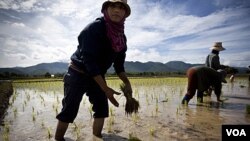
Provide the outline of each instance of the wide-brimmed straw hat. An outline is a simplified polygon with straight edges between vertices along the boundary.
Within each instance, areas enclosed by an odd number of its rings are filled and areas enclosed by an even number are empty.
[[[222,51],[226,49],[222,46],[222,42],[215,42],[213,46],[213,47],[210,48],[211,50]]]
[[[118,2],[119,3],[123,4],[125,6],[126,10],[126,17],[128,17],[130,15],[131,11],[130,7],[127,3],[127,0],[108,0],[104,2],[102,6],[101,12],[103,13],[103,11],[107,8],[109,4]]]
[[[217,70],[217,73],[218,71],[221,75],[221,80],[223,83],[227,83],[226,79],[225,79],[227,75],[226,71],[221,69]]]

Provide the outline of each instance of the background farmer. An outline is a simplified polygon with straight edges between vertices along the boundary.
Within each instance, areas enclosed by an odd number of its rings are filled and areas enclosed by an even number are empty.
[[[225,67],[226,66],[222,65],[221,66],[220,59],[219,55],[220,51],[224,51],[226,49],[222,46],[222,42],[215,42],[213,46],[209,49],[211,49],[211,52],[207,55],[205,63],[205,66],[208,67],[212,68],[216,70],[221,69],[225,69]],[[204,92],[206,93],[210,96],[212,92],[212,88],[210,88]]]
[[[93,104],[93,115],[94,119],[93,126],[93,140],[102,140],[102,131],[104,123],[104,119],[109,116],[108,100],[117,107],[120,106],[113,96],[115,94],[119,94],[107,85],[105,81],[105,74],[112,64],[116,72],[125,85],[126,89],[132,94],[132,90],[131,85],[125,73],[124,65],[127,48],[126,39],[124,32],[124,24],[125,20],[130,14],[131,10],[126,0],[108,0],[103,3],[101,11],[104,16],[96,19],[96,20],[85,27],[78,37],[79,44],[76,51],[71,57],[71,62],[67,72],[64,77],[64,97],[62,101],[63,108],[56,118],[58,119],[58,123],[55,135],[55,139],[59,141],[64,140],[64,135],[68,127],[68,124],[73,122],[78,113],[79,105],[85,92],[89,99],[90,103]]]
[[[197,100],[201,102],[203,102],[203,92],[209,88],[211,86],[215,87],[214,88],[215,95],[217,96],[217,101],[222,102],[222,101],[220,98],[221,94],[222,84],[221,82],[227,83],[227,81],[225,79],[226,76],[226,72],[222,70],[219,70],[217,71],[211,68],[202,66],[195,66],[197,67],[192,67],[187,70],[188,84],[187,88],[187,92],[184,97],[182,101],[182,104],[188,104],[191,98],[192,99],[195,94],[196,90],[197,90]]]
[[[219,52],[224,50],[226,49],[222,46],[222,42],[215,42],[213,46],[214,47],[209,48],[211,49],[211,53],[208,54],[206,58],[205,65],[207,67],[208,67],[212,68],[216,70],[220,69],[224,69],[226,67],[223,65],[221,65],[220,61]]]

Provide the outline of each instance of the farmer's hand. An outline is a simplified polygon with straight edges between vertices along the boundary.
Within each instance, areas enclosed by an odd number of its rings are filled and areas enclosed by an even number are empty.
[[[116,100],[113,95],[116,94],[116,95],[120,95],[122,93],[117,92],[111,88],[107,87],[108,88],[104,91],[107,97],[114,106],[119,107],[119,104]]]
[[[107,97],[110,101],[111,103],[117,107],[119,106],[119,104],[115,99],[113,96],[115,94],[119,95],[120,93],[115,91],[107,86],[106,82],[105,81],[102,77],[101,75],[96,75],[98,76],[94,76],[93,79],[97,82],[100,87],[105,93]]]

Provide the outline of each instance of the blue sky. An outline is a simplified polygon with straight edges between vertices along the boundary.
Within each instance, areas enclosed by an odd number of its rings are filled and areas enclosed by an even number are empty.
[[[250,0],[128,0],[132,13],[126,20],[125,25],[125,30],[128,40],[128,48],[126,61],[137,61],[146,62],[151,61],[164,63],[176,60],[188,63],[204,63],[207,55],[211,50],[209,49],[215,42],[220,41],[227,50],[220,52],[221,63],[225,65],[245,67],[250,65]],[[75,50],[77,46],[77,37],[82,29],[90,22],[102,15],[100,11],[103,0],[27,0],[1,0],[0,5],[0,67],[31,66],[41,63],[58,62],[56,61],[68,62],[71,55]]]

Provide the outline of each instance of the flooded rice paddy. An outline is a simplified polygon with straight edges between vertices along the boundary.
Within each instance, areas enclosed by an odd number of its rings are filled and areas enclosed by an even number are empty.
[[[125,141],[129,140],[158,141],[163,141],[167,140],[176,141],[189,140],[191,141],[212,140],[216,141],[221,140],[221,126],[224,124],[250,124],[250,114],[247,113],[247,107],[250,103],[250,84],[247,78],[235,78],[235,82],[231,83],[223,84],[223,99],[226,99],[224,103],[217,103],[214,93],[211,97],[204,97],[204,104],[197,103],[196,96],[190,101],[189,106],[184,106],[180,104],[183,96],[186,92],[187,78],[138,78],[134,79],[130,78],[133,89],[133,96],[141,103],[138,115],[125,116],[125,97],[121,95],[115,97],[121,105],[117,108],[110,104],[110,117],[106,118],[103,133],[104,141]],[[14,92],[9,101],[10,105],[0,127],[0,140],[5,141],[53,141],[54,134],[57,122],[56,115],[61,109],[61,100],[63,97],[63,84],[60,80],[55,82],[13,83],[14,88]],[[92,139],[92,122],[93,122],[91,106],[88,101],[88,97],[84,96],[76,119],[74,123],[70,124],[65,136],[67,141],[88,141]],[[121,81],[117,79],[107,79],[108,85],[118,91]]]

